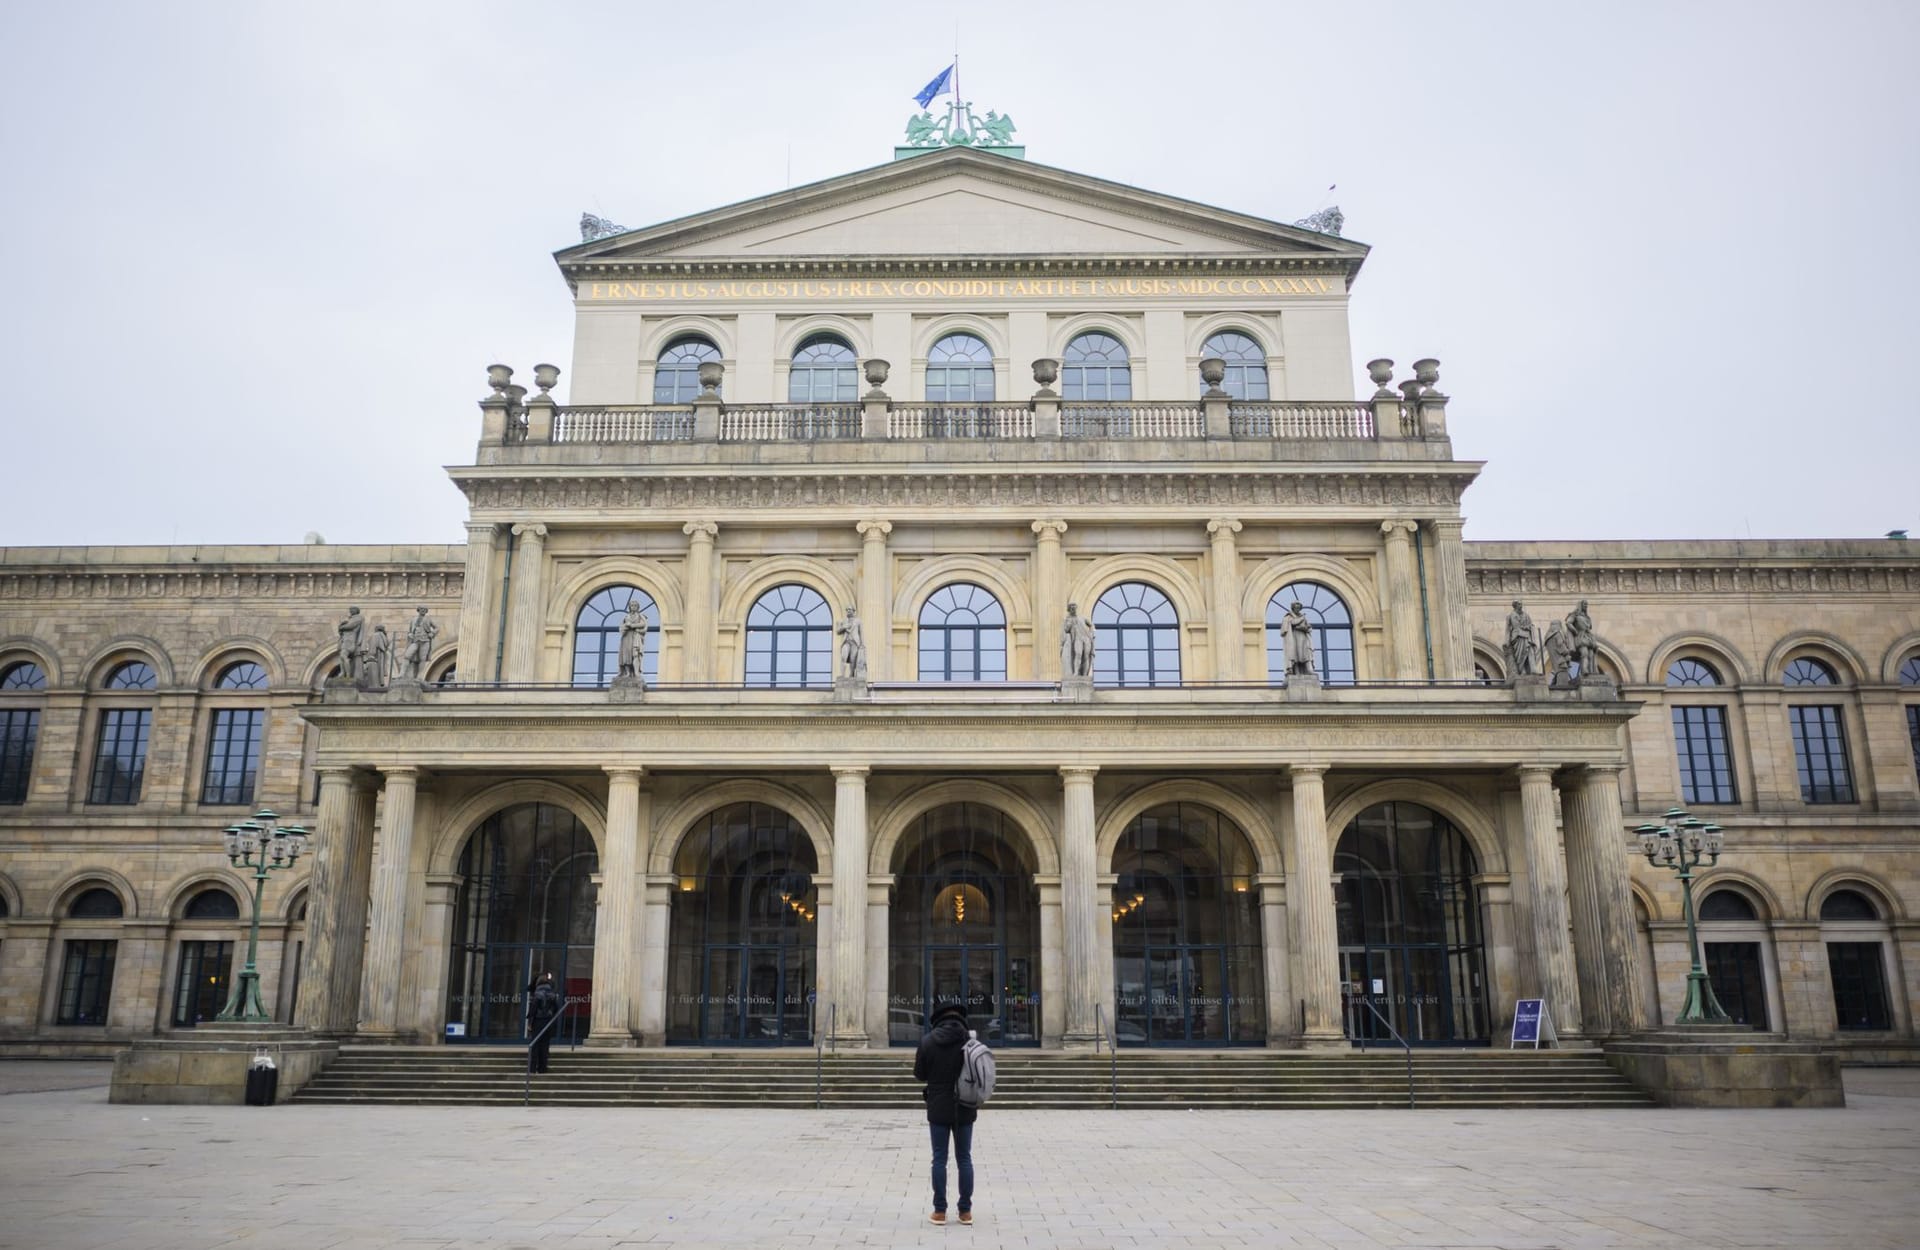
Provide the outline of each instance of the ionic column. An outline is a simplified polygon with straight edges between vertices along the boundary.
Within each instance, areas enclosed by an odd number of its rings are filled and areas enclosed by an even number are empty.
[[[467,523],[467,542],[457,645],[456,666],[458,679],[469,681],[489,680],[496,676],[495,654],[496,630],[489,626],[494,596],[492,565],[498,526],[492,523]]]
[[[1101,962],[1099,946],[1102,937],[1110,938],[1110,929],[1100,923],[1101,913],[1097,896],[1097,856],[1093,783],[1097,767],[1064,766],[1059,769],[1063,782],[1061,877],[1063,943],[1065,960],[1066,1015],[1063,1042],[1067,1047],[1091,1047],[1102,1033],[1094,1011],[1095,1002],[1104,1001],[1100,975]]]
[[[1412,545],[1417,523],[1409,520],[1388,520],[1381,523],[1385,544],[1388,601],[1386,611],[1394,678],[1398,680],[1417,680],[1426,677],[1424,641],[1421,616],[1422,605]]]
[[[892,646],[891,631],[891,601],[887,537],[893,527],[887,520],[862,520],[856,527],[863,540],[859,569],[859,610],[863,621],[868,654],[869,680],[885,680],[889,675]]]
[[[543,588],[545,567],[544,548],[547,526],[536,523],[521,523],[513,526],[512,531],[519,543],[512,577],[508,650],[503,678],[509,682],[530,682],[537,679],[538,646],[542,630],[541,621],[544,599]]]
[[[605,767],[609,779],[605,854],[601,864],[602,881],[597,902],[594,944],[594,976],[589,1046],[627,1046],[632,1044],[632,1001],[635,959],[641,828],[641,768]]]
[[[1046,519],[1033,521],[1030,526],[1037,537],[1034,568],[1033,676],[1035,680],[1058,680],[1062,677],[1057,633],[1065,616],[1067,585],[1066,566],[1060,538],[1069,527],[1064,520]]]
[[[349,768],[320,768],[320,793],[310,885],[305,959],[295,1016],[300,1025],[322,1034],[350,1033],[356,1024],[361,944],[357,924],[364,918],[366,881],[356,875],[365,833],[356,827],[362,792]],[[355,907],[353,895],[360,894],[362,902]]]
[[[832,1029],[836,1045],[858,1048],[868,1044],[865,1020],[868,957],[866,927],[868,912],[867,864],[868,848],[866,780],[870,770],[864,765],[834,766],[835,796],[833,847],[834,898],[837,904],[832,917],[833,949],[830,986],[835,1015]]]
[[[1297,989],[1305,1004],[1305,1031],[1300,1038],[1303,1046],[1337,1046],[1345,1044],[1340,987],[1338,940],[1333,890],[1332,851],[1327,834],[1324,783],[1327,764],[1293,765],[1290,770],[1293,798],[1292,845],[1288,848],[1287,909],[1293,918],[1303,984]]]
[[[1472,677],[1472,637],[1468,617],[1468,593],[1463,535],[1464,520],[1458,517],[1435,519],[1429,525],[1434,538],[1433,550],[1428,554],[1430,583],[1437,583],[1437,595],[1430,593],[1430,611],[1435,633],[1436,677],[1443,680],[1466,680]]]
[[[397,1031],[402,948],[406,927],[407,885],[411,861],[418,769],[404,766],[381,769],[385,782],[385,799],[377,859],[372,872],[370,917],[360,1015],[360,1032],[377,1036],[391,1036]]]
[[[1570,940],[1566,874],[1555,820],[1551,766],[1525,765],[1519,768],[1523,821],[1538,984],[1559,1035],[1570,1036],[1582,1033],[1578,976]]]
[[[1638,980],[1635,924],[1629,880],[1630,871],[1618,782],[1623,765],[1588,766],[1563,800],[1570,897],[1573,911],[1573,933],[1586,1031],[1593,1036],[1624,1036],[1639,1029],[1637,988]]]
[[[1265,994],[1267,999],[1266,1016],[1266,1037],[1269,1045],[1282,1045],[1294,1038],[1295,1030],[1285,930],[1284,884],[1280,878],[1262,877],[1255,879],[1260,899]]]
[[[707,520],[695,520],[682,525],[689,542],[685,566],[685,618],[682,635],[682,680],[692,682],[713,680],[714,622],[714,552],[717,524]]]
[[[1243,647],[1243,630],[1240,613],[1240,588],[1235,535],[1243,528],[1240,521],[1229,518],[1216,518],[1208,522],[1207,527],[1211,542],[1211,616],[1209,631],[1215,662],[1215,676],[1222,681],[1238,680],[1241,672],[1241,654]]]

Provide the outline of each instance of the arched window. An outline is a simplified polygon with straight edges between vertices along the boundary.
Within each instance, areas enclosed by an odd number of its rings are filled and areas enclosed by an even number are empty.
[[[605,688],[618,676],[620,629],[630,604],[637,601],[648,623],[641,675],[650,686],[657,678],[660,617],[656,603],[645,591],[627,585],[604,587],[590,598],[576,617],[573,656],[572,685],[582,688]]]
[[[760,596],[748,612],[746,634],[745,680],[749,686],[790,687],[831,683],[834,643],[832,612],[823,597],[807,586],[791,583],[777,586]]]
[[[147,663],[140,661],[127,661],[115,667],[108,675],[104,683],[104,688],[110,690],[152,690],[157,688],[157,677],[154,669]]]
[[[1751,901],[1737,891],[1722,889],[1706,895],[1699,904],[1699,921],[1737,921],[1754,922],[1760,919]]]
[[[268,675],[261,664],[251,661],[241,661],[229,665],[220,672],[214,683],[216,689],[238,689],[245,690],[266,689],[269,685]]]
[[[1226,331],[1210,336],[1202,347],[1202,359],[1215,358],[1225,361],[1226,371],[1221,386],[1235,400],[1262,401],[1270,399],[1265,353],[1254,339],[1240,331]],[[1202,381],[1202,392],[1207,389]]]
[[[121,918],[124,913],[122,902],[116,893],[104,887],[92,887],[79,894],[68,908],[68,917],[76,919],[102,919]]]
[[[1790,662],[1782,672],[1782,684],[1789,686],[1807,686],[1812,685],[1831,686],[1837,683],[1836,673],[1832,667],[1822,661],[1808,657],[1800,657]]]
[[[1860,891],[1845,888],[1835,890],[1824,899],[1820,908],[1820,918],[1824,921],[1877,921],[1881,918],[1877,907]]]
[[[201,920],[233,920],[239,918],[239,907],[232,894],[223,888],[211,887],[199,891],[188,901],[182,913],[184,919]]]
[[[1313,581],[1298,581],[1282,586],[1269,601],[1266,612],[1266,638],[1270,682],[1284,683],[1286,672],[1285,641],[1281,623],[1294,602],[1300,602],[1303,613],[1313,625],[1313,638],[1319,679],[1323,685],[1353,684],[1356,678],[1352,616],[1343,599],[1329,587]]]
[[[956,583],[941,587],[924,603],[919,616],[919,680],[947,682],[1002,681],[1006,679],[1006,614],[990,592],[971,583]]]
[[[1767,962],[1770,935],[1752,901],[1739,891],[1722,888],[1707,894],[1698,905],[1702,951],[1713,994],[1734,1022],[1766,1030],[1770,1021]]]
[[[660,354],[654,376],[654,404],[675,405],[691,403],[701,392],[698,376],[699,367],[702,363],[720,361],[721,355],[716,345],[695,334],[674,339]]]
[[[1081,334],[1068,343],[1062,360],[1061,381],[1063,398],[1067,400],[1094,401],[1122,401],[1131,399],[1130,363],[1126,348],[1117,338],[1107,333],[1098,331]]]
[[[1110,588],[1100,596],[1089,618],[1098,632],[1093,675],[1096,685],[1114,687],[1179,686],[1181,678],[1177,614],[1167,597],[1155,587],[1141,582],[1124,582]]]
[[[1900,684],[1904,686],[1920,686],[1920,654],[1916,654],[1907,658],[1901,665],[1898,675]]]
[[[1708,662],[1693,658],[1682,658],[1673,662],[1668,669],[1665,684],[1669,687],[1707,687],[1718,686],[1722,683],[1719,674]]]
[[[817,334],[806,339],[794,353],[789,376],[789,402],[797,404],[821,405],[854,402],[858,397],[858,371],[856,358],[852,348],[835,335]]]
[[[23,661],[10,665],[0,672],[0,691],[13,692],[36,691],[45,689],[47,683],[45,673],[38,664],[30,661]]]
[[[1875,903],[1859,890],[1843,888],[1832,891],[1822,902],[1819,912],[1835,1006],[1836,1028],[1842,1031],[1885,1031],[1895,1027],[1888,988],[1887,967],[1891,933]]]
[[[933,403],[991,403],[995,397],[995,378],[992,353],[985,342],[971,334],[957,333],[942,337],[929,349],[925,387],[927,401]]]

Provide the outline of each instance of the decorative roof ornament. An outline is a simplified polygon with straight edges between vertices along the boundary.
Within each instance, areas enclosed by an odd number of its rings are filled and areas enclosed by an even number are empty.
[[[895,160],[949,147],[967,147],[1024,160],[1025,146],[1013,143],[1015,124],[1009,116],[990,110],[983,120],[974,112],[971,102],[954,99],[949,102],[945,117],[937,118],[931,111],[924,111],[910,118],[905,131],[906,143],[895,146]]]
[[[627,232],[627,228],[603,217],[583,212],[579,222],[582,243],[617,235]]]
[[[1340,237],[1344,221],[1344,214],[1336,204],[1303,218],[1295,221],[1294,225],[1320,233],[1336,237]]]

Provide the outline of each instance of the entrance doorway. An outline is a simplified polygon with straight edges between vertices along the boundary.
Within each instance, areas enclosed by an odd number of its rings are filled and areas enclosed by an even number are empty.
[[[813,1039],[816,969],[817,862],[810,837],[785,811],[763,804],[739,803],[714,811],[685,835],[676,859],[669,935],[668,1042],[719,1045],[807,1045]]]
[[[888,1038],[895,1045],[917,1045],[933,1003],[950,997],[965,1004],[971,1026],[988,1045],[1037,1045],[1040,1040],[1040,985],[1038,979],[1038,896],[1031,863],[1019,851],[1002,815],[993,808],[964,803],[947,805],[924,814],[900,841],[889,920],[890,953]]]
[[[538,975],[551,971],[564,997],[563,1015],[551,1034],[556,1044],[578,1044],[590,1026],[596,905],[592,878],[598,871],[597,851],[588,830],[566,809],[548,804],[522,804],[494,814],[475,831],[460,854],[455,909],[455,946],[450,968],[447,1012],[448,1042],[521,1043],[527,1041],[526,994]]]
[[[1438,813],[1413,802],[1391,802],[1374,806],[1357,816],[1340,837],[1333,864],[1339,881],[1336,902],[1346,1033],[1358,1043],[1392,1040],[1382,1016],[1412,1045],[1472,1045],[1491,1041],[1480,908],[1475,878],[1478,868],[1471,846],[1459,830]]]

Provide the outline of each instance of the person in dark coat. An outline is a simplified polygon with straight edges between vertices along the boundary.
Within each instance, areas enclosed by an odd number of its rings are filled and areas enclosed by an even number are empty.
[[[562,1001],[555,987],[553,972],[543,972],[528,988],[527,1029],[529,1038],[533,1039],[528,1056],[528,1070],[534,1073],[546,1073],[549,1066],[549,1051],[554,1027],[549,1027],[562,1010]]]
[[[965,1007],[957,1000],[943,999],[936,1003],[930,1017],[930,1029],[919,1044],[914,1065],[914,1078],[925,1082],[924,1094],[932,1146],[931,1180],[934,1206],[930,1221],[938,1225],[946,1223],[948,1150],[950,1140],[959,1176],[958,1217],[961,1224],[971,1224],[974,1177],[971,1143],[978,1109],[959,1103],[955,1089],[963,1067],[963,1048],[970,1035]]]

